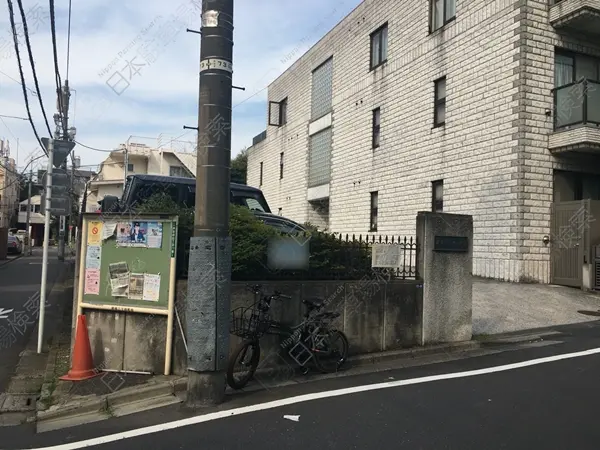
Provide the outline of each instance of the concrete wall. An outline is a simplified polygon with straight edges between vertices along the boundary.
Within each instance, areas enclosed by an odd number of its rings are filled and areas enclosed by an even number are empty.
[[[328,303],[327,310],[342,313],[333,325],[346,333],[350,343],[350,354],[363,354],[419,345],[421,338],[422,283],[411,280],[409,281],[380,281],[374,286],[361,286],[359,282],[256,282],[263,285],[266,293],[278,290],[292,296],[292,300],[272,303],[273,319],[292,324],[299,324],[305,311],[301,298],[320,297]],[[177,374],[185,374],[187,370],[186,355],[179,326],[175,325],[173,370]],[[247,291],[244,283],[233,283],[231,305],[232,310],[238,307],[251,305],[254,301],[252,292]],[[266,356],[279,354],[284,339],[277,336],[266,336],[261,341],[261,353]],[[177,309],[185,327],[185,306],[187,285],[187,281],[179,281],[177,287]],[[230,354],[241,340],[231,335],[230,346]],[[270,361],[275,363],[276,357]]]
[[[425,212],[420,212],[417,217],[417,239],[419,243],[417,267],[424,280],[423,297],[423,306],[422,345],[429,344],[466,341],[472,339],[472,290],[473,250],[473,220],[471,216]],[[446,240],[453,238],[466,239],[467,246],[462,251],[452,250],[446,244],[444,249],[435,241],[441,237]]]

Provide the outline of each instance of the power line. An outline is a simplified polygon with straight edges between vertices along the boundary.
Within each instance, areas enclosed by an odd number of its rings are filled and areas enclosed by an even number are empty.
[[[63,108],[62,94],[61,90],[62,84],[58,64],[58,58],[56,38],[55,13],[54,0],[49,0],[50,8],[51,38],[52,37],[53,54],[55,73],[56,90],[57,94],[60,111],[62,116]],[[63,131],[66,135],[67,129],[66,123],[64,117],[62,117],[62,125]]]
[[[115,151],[118,151],[119,149],[110,150],[100,149],[88,146],[81,143],[77,141],[74,141],[76,144],[88,149],[95,151],[109,153],[111,153]]]
[[[13,34],[13,38],[18,65],[21,82],[28,118],[36,138],[44,152],[47,155],[45,148],[40,139],[34,124],[32,118],[27,95],[25,79],[24,78],[20,55],[19,51],[17,35],[14,17],[13,5],[11,0],[7,0],[10,16],[11,29]]]
[[[72,4],[72,0],[69,0],[68,19],[68,25],[67,46],[67,59],[66,76],[67,81],[69,77],[70,57],[70,48],[71,26],[71,22]]]
[[[18,5],[20,12],[22,20],[24,33],[27,49],[35,86],[38,93],[41,93],[39,86],[35,65],[29,37],[27,24],[25,12],[23,7],[22,0],[17,0]],[[46,114],[41,95],[37,95],[42,112],[44,120],[48,130],[50,137],[52,134],[51,130],[47,119]]]
[[[2,71],[0,71],[0,73],[16,83],[20,85],[22,85],[23,84],[11,76],[6,73]],[[27,87],[24,87],[34,96],[38,96],[38,93],[35,91]]]

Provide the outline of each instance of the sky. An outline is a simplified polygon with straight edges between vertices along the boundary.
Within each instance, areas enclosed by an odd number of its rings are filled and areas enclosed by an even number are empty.
[[[175,0],[171,2],[160,0],[89,0],[72,2],[69,69],[67,74],[68,0],[55,0],[57,42],[59,71],[63,80],[67,77],[72,90],[69,125],[77,128],[76,140],[84,145],[102,150],[112,150],[128,140],[152,146],[161,145],[190,150],[195,146],[196,132],[182,129],[184,125],[196,127],[198,106],[200,35],[186,32],[186,28],[200,30],[200,0]],[[233,86],[245,87],[245,91],[233,89],[232,157],[251,144],[253,137],[266,129],[267,86],[359,4],[361,0],[235,0],[234,20]],[[54,132],[53,115],[56,111],[56,89],[48,2],[22,0],[25,12],[40,90],[50,129]],[[0,4],[0,116],[27,117],[17,61],[13,43],[7,3]],[[18,141],[18,166],[23,169],[32,156],[42,154],[29,122],[12,118],[0,117],[0,138],[11,140],[11,156],[16,158]],[[20,43],[19,48],[31,113],[39,135],[46,138],[49,134],[40,108],[21,25],[22,21],[16,0],[12,0]],[[74,153],[81,158],[81,167],[96,170],[108,153],[75,146]]]

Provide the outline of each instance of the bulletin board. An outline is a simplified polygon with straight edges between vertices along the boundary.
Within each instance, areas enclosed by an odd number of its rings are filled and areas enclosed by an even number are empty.
[[[169,315],[174,304],[176,264],[176,252],[178,216],[143,214],[130,215],[114,214],[116,215],[87,213],[83,216],[82,239],[82,249],[80,259],[78,307],[79,312],[85,308]]]

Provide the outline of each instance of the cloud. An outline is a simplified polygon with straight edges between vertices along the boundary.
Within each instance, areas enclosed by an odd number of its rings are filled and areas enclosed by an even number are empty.
[[[139,0],[124,2],[113,0],[73,2],[68,80],[73,91],[70,109],[70,124],[77,127],[77,140],[89,146],[102,149],[113,149],[133,135],[156,137],[161,135],[195,140],[195,132],[181,129],[184,125],[196,127],[198,107],[200,36],[184,30],[200,28],[200,0],[185,0],[178,2],[163,2],[159,0]],[[319,0],[294,1],[290,0],[235,0],[233,85],[244,87],[245,91],[233,89],[232,155],[251,144],[252,138],[266,128],[266,98],[268,85],[361,1],[357,0],[334,2],[325,8]],[[41,94],[52,131],[56,102],[53,55],[47,2],[24,1],[31,43],[35,60]],[[22,88],[16,80],[20,80],[8,17],[8,9],[5,4],[0,10],[0,32],[0,114],[26,117]],[[0,125],[0,137],[11,139],[14,157],[16,152],[15,139],[19,138],[19,165],[24,166],[24,155],[38,146],[28,121],[4,118]],[[59,69],[63,78],[67,76],[66,68],[68,4],[63,1],[56,4],[56,24]],[[29,103],[37,130],[41,137],[48,135],[37,98],[29,93]],[[86,165],[98,165],[107,154],[76,146],[75,151]],[[20,38],[21,60],[28,88],[35,90],[24,40]],[[17,2],[13,0],[18,31],[21,23]]]

